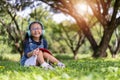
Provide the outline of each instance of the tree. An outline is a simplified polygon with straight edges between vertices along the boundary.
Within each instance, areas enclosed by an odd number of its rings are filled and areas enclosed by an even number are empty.
[[[62,28],[62,32],[60,34],[63,38],[63,39],[66,43],[68,47],[69,47],[72,52],[74,56],[74,59],[77,59],[77,56],[79,49],[82,45],[83,44],[85,39],[84,35],[81,31],[76,24],[71,23],[68,21],[63,21],[65,22],[61,23],[60,27]]]
[[[117,17],[117,15],[119,11],[120,4],[120,0],[112,0],[114,1],[110,0],[39,0],[44,2],[46,3],[57,10],[59,10],[66,14],[68,14],[73,17],[76,21],[78,25],[81,29],[86,37],[89,41],[91,45],[94,52],[93,57],[106,57],[107,55],[106,51],[108,47],[111,37],[114,31],[118,26],[120,23],[120,17]],[[101,43],[97,43],[94,38],[92,32],[91,34],[90,28],[86,20],[82,15],[78,13],[74,6],[78,3],[80,3],[81,2],[86,2],[91,8],[94,15],[91,16],[94,16],[97,20],[101,25],[102,25],[104,30],[102,38],[100,42]],[[109,11],[112,7],[113,11],[113,13],[109,13]]]
[[[0,19],[1,17],[0,22],[2,24],[2,28],[6,29],[5,30],[5,34],[7,30],[8,36],[9,38],[8,43],[10,46],[10,44],[16,48],[16,50],[20,53],[21,57],[23,53],[22,42],[23,44],[23,39],[24,31],[22,30],[20,30],[19,23],[18,23],[16,18],[18,18],[16,14],[16,8],[11,5],[7,2],[3,0],[2,0],[0,4],[0,13],[1,11],[0,15],[1,13]],[[12,43],[13,42],[15,43]]]
[[[106,0],[96,0],[94,1],[88,0],[90,7],[91,7],[94,14],[98,21],[100,22],[104,29],[103,36],[99,45],[96,51],[94,52],[97,53],[93,55],[95,56],[99,56],[99,55],[101,56],[106,54],[106,50],[108,47],[109,43],[111,39],[111,37],[113,33],[120,24],[120,15],[118,18],[117,15],[119,12],[120,4],[119,6],[120,2],[119,0],[112,0],[114,1],[109,0],[105,1]],[[111,7],[113,9],[113,13],[110,14],[109,11]],[[95,6],[96,5],[98,6]],[[104,11],[101,11],[102,10]]]
[[[119,29],[120,28],[117,28],[114,33],[113,35],[113,39],[111,39],[111,41],[109,45],[108,46],[112,55],[113,58],[116,58],[117,53],[119,53],[120,49],[120,38],[119,34],[120,36]]]

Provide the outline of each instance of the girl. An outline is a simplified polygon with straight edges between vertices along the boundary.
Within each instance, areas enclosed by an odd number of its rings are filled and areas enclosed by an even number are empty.
[[[53,56],[52,55],[47,49],[47,43],[45,39],[43,39],[43,30],[44,32],[43,26],[40,22],[34,21],[36,22],[32,22],[29,26],[29,30],[27,34],[26,35],[24,45],[24,54],[22,58],[21,59],[21,65],[26,66],[40,66],[46,69],[54,69],[51,65],[46,62],[45,59],[48,60],[53,63],[54,63],[58,64],[56,65],[62,68],[66,67],[65,66],[65,65]]]

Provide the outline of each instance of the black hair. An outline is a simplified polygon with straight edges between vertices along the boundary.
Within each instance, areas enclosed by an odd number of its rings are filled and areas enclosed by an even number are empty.
[[[44,26],[42,25],[43,24],[37,21],[35,21],[31,23],[30,24],[28,27],[29,31],[31,27],[31,26],[36,23],[40,25],[42,29],[43,30],[44,30]],[[26,32],[24,41],[28,40],[28,39],[33,37],[31,36],[29,36],[28,32]],[[43,36],[42,34],[40,37],[40,41],[43,37]]]
[[[42,24],[43,23],[37,22],[39,21],[35,21],[31,23],[30,23],[29,27],[28,25],[30,31],[31,26],[36,23],[40,25],[43,31],[44,28]]]

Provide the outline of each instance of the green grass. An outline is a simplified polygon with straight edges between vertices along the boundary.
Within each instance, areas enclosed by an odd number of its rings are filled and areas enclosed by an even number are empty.
[[[62,69],[55,66],[55,70],[46,70],[40,67],[26,67],[20,66],[19,61],[19,55],[12,55],[10,54],[8,55],[0,60],[0,80],[120,80],[120,59],[99,59],[85,58],[79,58],[79,60],[74,60],[73,61],[72,56],[62,55],[56,55],[56,57],[66,64],[66,68]]]

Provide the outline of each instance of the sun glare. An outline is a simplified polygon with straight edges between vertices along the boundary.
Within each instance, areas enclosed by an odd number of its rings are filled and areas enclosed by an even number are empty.
[[[85,3],[79,3],[75,5],[75,8],[77,12],[83,16],[87,14],[92,14],[92,11],[90,7]]]

